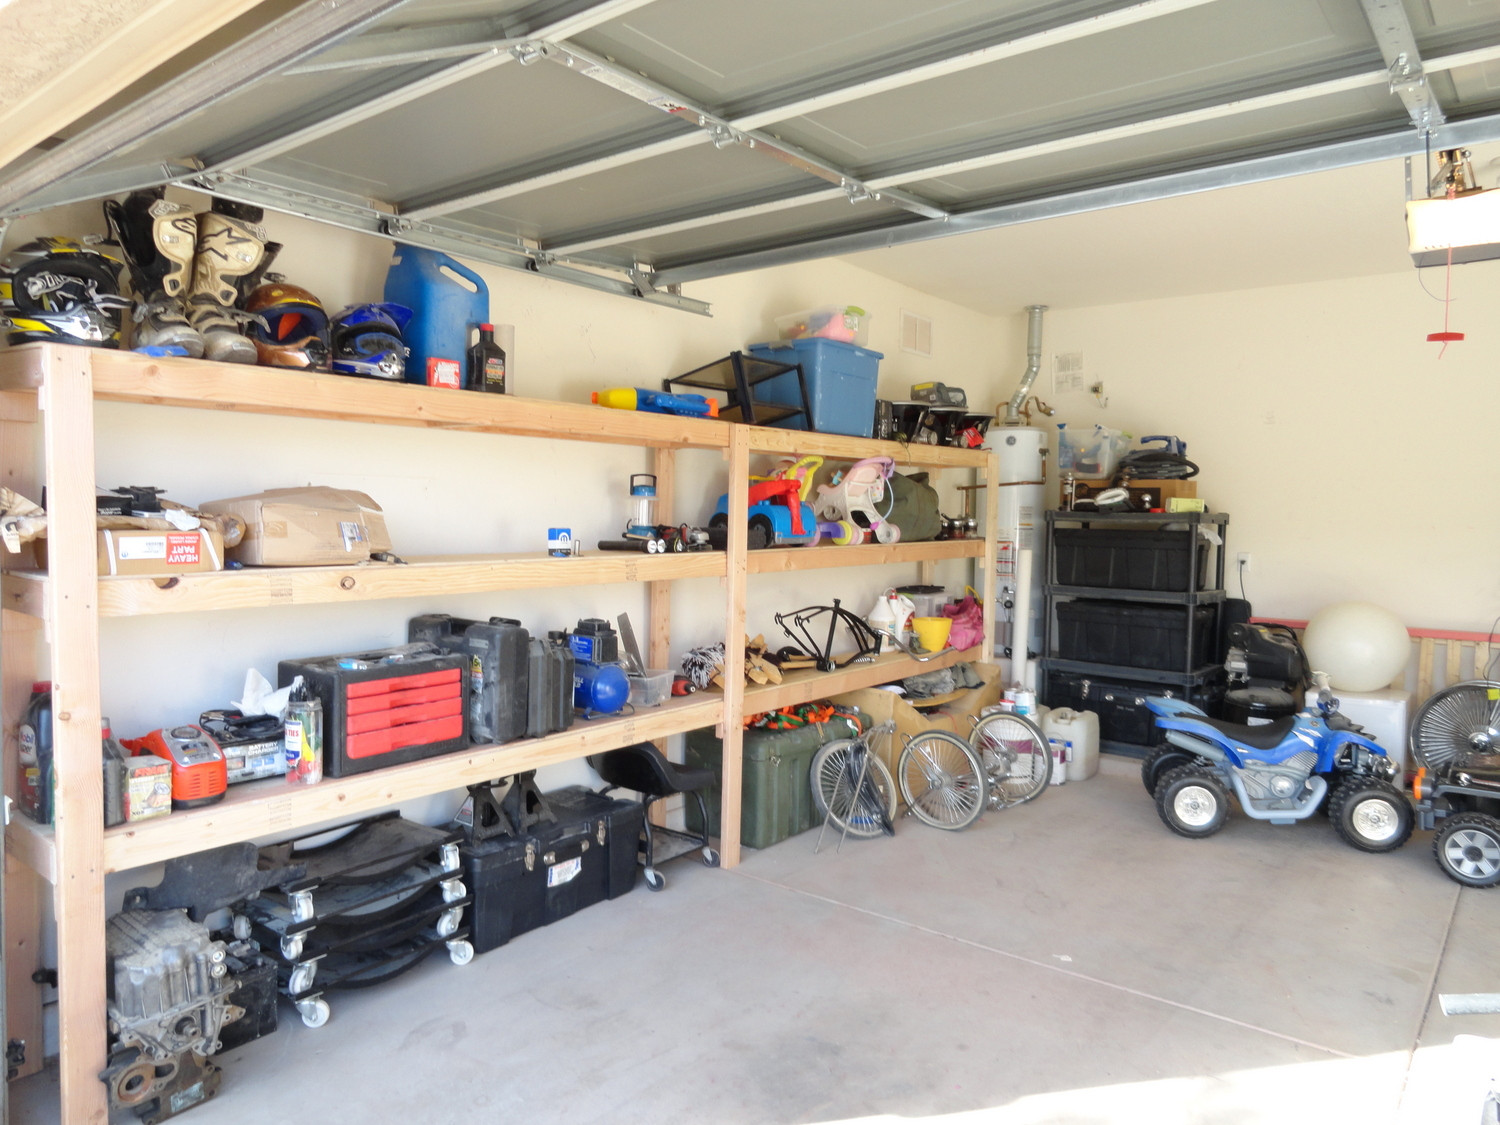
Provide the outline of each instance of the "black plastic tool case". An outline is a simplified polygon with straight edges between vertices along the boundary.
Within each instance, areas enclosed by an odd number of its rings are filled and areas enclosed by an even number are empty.
[[[408,641],[433,643],[444,651],[465,656],[468,665],[469,687],[469,737],[476,744],[500,744],[526,736],[529,689],[529,633],[517,620],[492,616],[487,622],[455,618],[441,613],[412,617],[408,624]]]
[[[529,695],[527,711],[527,736],[538,737],[571,727],[575,717],[573,704],[575,663],[574,656],[562,633],[554,633],[545,638],[531,638],[529,652]]]
[[[637,851],[643,820],[643,806],[637,801],[601,796],[581,786],[537,794],[529,774],[513,781],[511,808],[486,822],[476,815],[480,837],[462,845],[466,875],[473,898],[469,930],[476,952],[486,952],[522,933],[544,926],[606,899],[617,898],[634,888],[638,868]],[[470,809],[481,791],[490,787],[471,787]]]

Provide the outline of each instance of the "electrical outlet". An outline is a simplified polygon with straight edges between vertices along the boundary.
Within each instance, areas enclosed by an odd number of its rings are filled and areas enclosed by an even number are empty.
[[[1251,567],[1251,554],[1248,552],[1240,552],[1237,556],[1237,560],[1238,572],[1242,574],[1250,573]]]

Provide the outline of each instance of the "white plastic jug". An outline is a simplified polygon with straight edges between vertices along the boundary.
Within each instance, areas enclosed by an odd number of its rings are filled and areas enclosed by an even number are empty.
[[[1068,781],[1080,781],[1091,777],[1097,772],[1099,763],[1099,734],[1098,715],[1093,712],[1060,708],[1049,712],[1042,720],[1040,725],[1050,741],[1070,746],[1066,773]]]

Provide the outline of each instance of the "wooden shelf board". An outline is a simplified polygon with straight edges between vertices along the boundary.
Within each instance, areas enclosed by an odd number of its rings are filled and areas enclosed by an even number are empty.
[[[840,547],[827,542],[814,547],[775,548],[748,552],[747,557],[749,573],[780,573],[832,568],[924,562],[961,558],[983,558],[985,546],[984,539],[967,539],[889,544],[870,544]]]
[[[809,433],[801,430],[782,429],[751,426],[750,451],[803,455],[818,454],[829,458],[853,461],[876,456],[890,457],[899,465],[915,465],[935,467],[961,467],[984,470],[991,451],[983,449],[965,449],[879,440],[834,434]]]
[[[464,593],[725,576],[727,564],[725,552],[696,552],[656,555],[628,552],[595,552],[567,558],[551,558],[543,553],[450,556],[409,559],[405,565],[367,564],[353,566],[259,567],[163,578],[114,576],[100,577],[98,603],[101,618],[200,611],[353,602],[448,593]],[[6,608],[40,617],[44,611],[47,575],[40,571],[5,572],[0,590]]]
[[[722,701],[715,695],[681,698],[631,715],[576,722],[570,729],[544,738],[522,740],[499,746],[471,747],[463,751],[341,779],[327,779],[313,786],[293,786],[278,778],[232,786],[223,801],[204,808],[175,812],[160,819],[119,826],[104,833],[103,861],[106,872],[126,870],[221,845],[312,830],[398,805],[402,802],[573,759],[604,750],[719,723]],[[45,879],[56,880],[52,829],[17,817],[7,829],[7,846]]]
[[[879,656],[873,662],[850,665],[830,673],[807,671],[787,673],[782,684],[747,685],[744,695],[743,714],[751,715],[880,684],[947,667],[965,660],[977,661],[981,651],[976,647],[968,650],[948,649],[926,662],[898,653]]]
[[[96,400],[482,432],[654,447],[725,449],[728,443],[729,428],[712,420],[608,409],[591,405],[459,392],[410,384],[177,358],[153,358],[135,353],[89,349]],[[9,350],[0,357],[0,388],[14,390],[36,386],[40,375],[33,348],[49,353],[59,345],[31,345]]]

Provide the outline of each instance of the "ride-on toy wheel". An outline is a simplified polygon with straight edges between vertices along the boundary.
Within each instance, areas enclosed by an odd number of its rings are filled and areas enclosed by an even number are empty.
[[[1328,814],[1341,838],[1355,848],[1374,853],[1391,851],[1403,845],[1412,833],[1414,820],[1411,806],[1401,792],[1389,783],[1373,779],[1356,777],[1345,781],[1335,792],[1329,804]]]
[[[1229,798],[1226,788],[1215,774],[1195,765],[1186,765],[1169,771],[1161,777],[1155,795],[1157,809],[1164,823],[1174,832],[1185,837],[1198,839],[1212,835],[1222,828],[1229,812]]]
[[[1465,886],[1487,888],[1500,884],[1500,819],[1483,813],[1466,813],[1448,817],[1434,837],[1433,851],[1440,868],[1452,879]]]
[[[1147,792],[1154,796],[1157,786],[1166,773],[1176,768],[1195,763],[1198,757],[1191,752],[1167,743],[1154,749],[1147,754],[1142,763],[1141,778]]]

